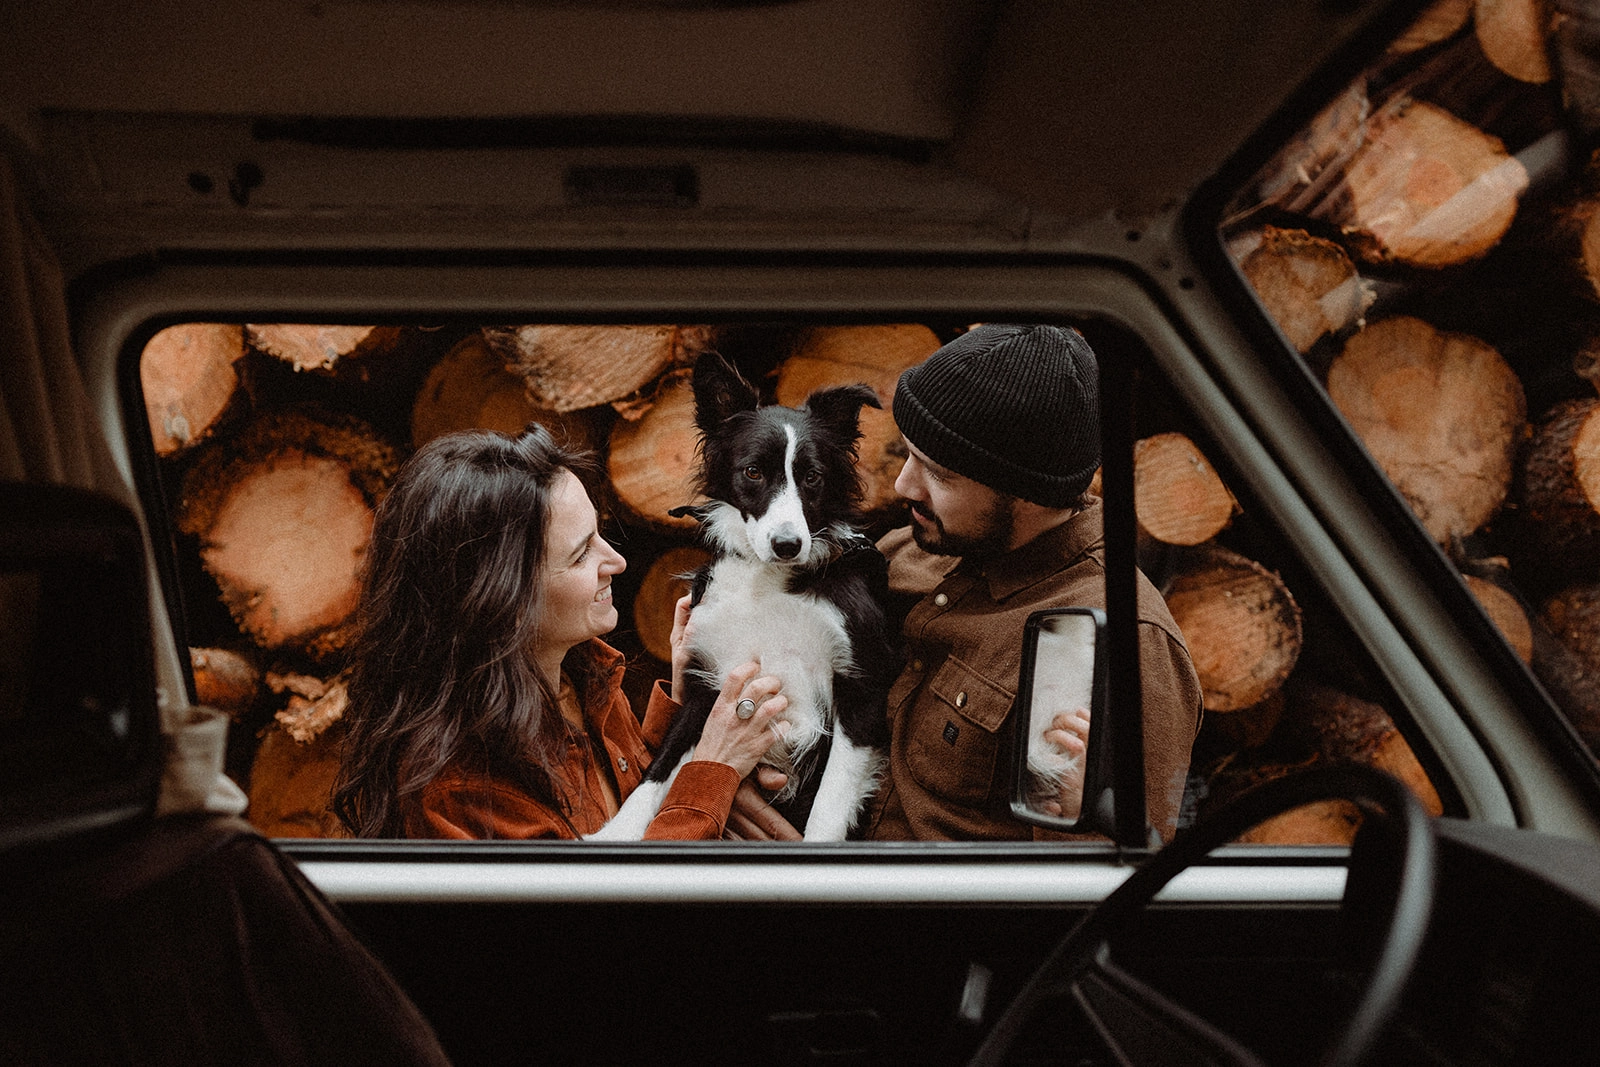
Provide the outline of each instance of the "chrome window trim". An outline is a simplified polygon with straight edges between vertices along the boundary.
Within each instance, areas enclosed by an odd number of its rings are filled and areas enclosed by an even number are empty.
[[[620,859],[597,862],[546,861],[525,863],[300,860],[300,867],[320,890],[339,903],[545,904],[944,905],[1090,905],[1103,899],[1131,873],[1131,867],[1100,862],[1069,862],[1043,857],[1033,862],[997,864],[943,859],[937,862],[834,862],[797,864],[690,862],[655,864]],[[1157,898],[1164,903],[1187,905],[1335,905],[1342,899],[1346,872],[1342,865],[1270,865],[1254,866],[1221,865],[1192,868],[1179,876]]]

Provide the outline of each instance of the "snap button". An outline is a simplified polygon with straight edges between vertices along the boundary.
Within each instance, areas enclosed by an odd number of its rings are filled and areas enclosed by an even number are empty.
[[[968,695],[965,691],[957,692],[955,699],[955,706],[958,708],[964,708],[968,701]]]
[[[935,605],[941,607],[946,606],[950,600],[946,594],[941,592],[935,595],[934,600]]]
[[[920,672],[924,666],[923,662],[919,659],[914,659],[911,664],[912,670]]]
[[[618,757],[618,762],[619,770],[625,773],[629,769],[626,757]]]

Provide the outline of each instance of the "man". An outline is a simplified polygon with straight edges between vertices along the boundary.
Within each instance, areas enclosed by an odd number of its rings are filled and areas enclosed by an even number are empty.
[[[1089,345],[1074,331],[1053,326],[987,324],[961,335],[900,377],[892,408],[909,453],[895,488],[910,503],[911,525],[888,533],[879,545],[889,559],[891,592],[921,595],[904,619],[908,663],[889,693],[891,739],[888,773],[863,824],[870,839],[1029,839],[1037,832],[1009,814],[1010,772],[1005,726],[1015,698],[1024,621],[1034,609],[1056,606],[1105,606],[1102,503],[1087,490],[1099,464],[1098,366]],[[1180,631],[1152,584],[1140,574],[1138,600],[1149,821],[1166,839],[1173,834],[1201,712],[1200,685]],[[1084,723],[1064,708],[1050,737],[1069,755],[1080,751]]]

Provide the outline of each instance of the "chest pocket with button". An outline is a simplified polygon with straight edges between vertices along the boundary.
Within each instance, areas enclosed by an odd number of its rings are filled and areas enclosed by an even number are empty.
[[[1005,721],[1016,696],[1013,690],[992,680],[952,654],[933,674],[913,709],[907,755],[911,772],[922,788],[949,801],[975,806],[984,804],[993,790],[999,746],[997,731]]]

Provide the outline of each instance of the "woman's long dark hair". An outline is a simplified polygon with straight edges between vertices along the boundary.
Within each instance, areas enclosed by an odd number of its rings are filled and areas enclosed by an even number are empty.
[[[584,457],[557,446],[546,429],[533,423],[517,437],[491,431],[463,431],[429,441],[406,462],[377,511],[364,569],[356,639],[352,651],[345,748],[333,798],[336,815],[356,837],[404,837],[403,799],[418,794],[451,763],[509,780],[562,813],[565,807],[552,777],[565,731],[555,700],[556,679],[543,678],[532,660],[542,609],[541,583],[552,486],[561,471],[585,469]]]

